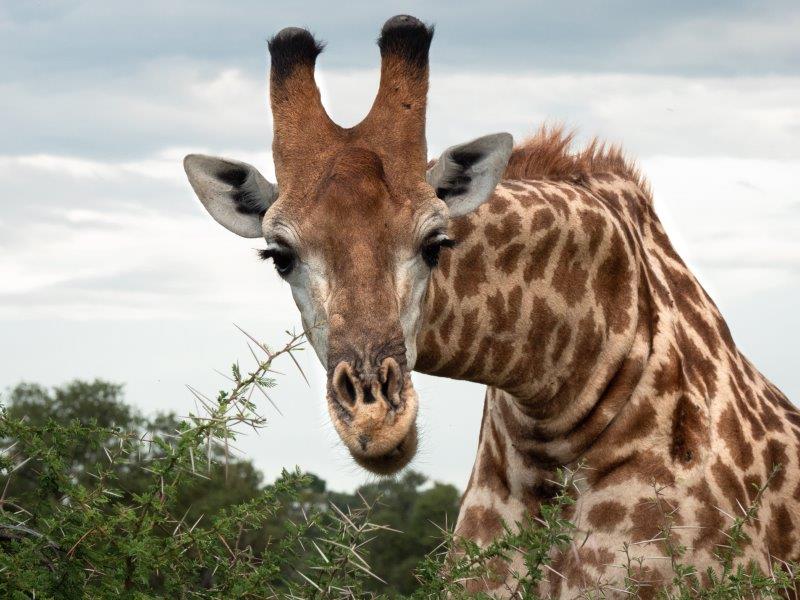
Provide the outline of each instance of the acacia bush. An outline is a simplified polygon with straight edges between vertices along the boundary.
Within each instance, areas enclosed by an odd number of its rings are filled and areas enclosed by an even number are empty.
[[[356,494],[331,494],[319,478],[296,470],[284,472],[274,483],[264,486],[254,466],[231,451],[238,432],[267,424],[256,408],[255,393],[267,398],[275,383],[272,368],[277,359],[293,360],[302,338],[293,334],[283,349],[273,350],[251,338],[257,349],[253,370],[245,374],[236,363],[231,369],[229,389],[210,397],[190,388],[198,409],[183,420],[167,414],[147,420],[120,401],[121,387],[104,382],[74,382],[51,393],[37,385],[17,385],[0,414],[0,598],[400,598],[467,598],[466,582],[493,581],[498,564],[521,552],[525,568],[508,579],[508,592],[519,598],[536,598],[537,583],[553,572],[550,562],[553,551],[567,546],[573,538],[573,525],[562,515],[573,501],[575,471],[560,471],[559,494],[535,516],[506,529],[505,534],[485,548],[453,537],[450,528],[457,513],[458,495],[454,487],[437,484],[425,488],[425,478],[415,473],[363,486]],[[796,580],[794,565],[777,565],[769,575],[734,564],[746,539],[743,526],[756,516],[760,496],[729,529],[730,544],[719,552],[719,568],[707,574],[712,584],[701,589],[700,574],[680,562],[686,549],[669,542],[670,512],[665,511],[664,546],[671,555],[676,579],[659,594],[664,598],[786,597]],[[635,598],[641,591],[629,565],[625,594]],[[586,597],[603,597],[615,588],[595,590]]]

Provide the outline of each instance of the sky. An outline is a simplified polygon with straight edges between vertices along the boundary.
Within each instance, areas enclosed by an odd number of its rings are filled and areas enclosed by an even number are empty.
[[[375,42],[382,23],[393,14],[409,13],[437,26],[431,53],[428,138],[431,157],[450,145],[496,131],[508,131],[521,141],[543,123],[563,123],[578,130],[578,143],[596,135],[622,145],[650,178],[658,211],[673,242],[720,307],[742,351],[793,400],[800,399],[800,374],[794,340],[800,333],[800,192],[800,5],[796,2],[417,2],[217,2],[0,0],[0,391],[24,380],[55,386],[71,379],[100,377],[126,384],[127,399],[145,412],[194,410],[186,383],[212,394],[226,383],[217,373],[239,359],[246,366],[250,352],[234,323],[271,345],[278,346],[300,321],[286,284],[253,253],[259,242],[235,237],[207,217],[185,179],[180,160],[189,151],[217,154],[251,162],[272,179],[271,126],[267,95],[267,39],[286,25],[305,26],[328,43],[316,70],[328,113],[344,127],[364,117],[377,90],[379,57]],[[354,465],[333,431],[324,404],[324,372],[310,349],[300,358],[310,385],[287,363],[275,397],[283,415],[264,404],[269,425],[259,436],[242,437],[238,446],[272,480],[283,467],[301,466],[322,476],[333,488],[350,489],[373,478]],[[465,486],[474,458],[484,392],[479,385],[414,375],[421,400],[421,449],[412,466],[436,479]]]

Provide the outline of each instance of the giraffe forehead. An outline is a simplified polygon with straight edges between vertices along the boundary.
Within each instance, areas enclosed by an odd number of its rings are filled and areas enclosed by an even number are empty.
[[[291,176],[285,181],[277,180],[282,191],[280,200],[285,205],[299,208],[303,206],[331,202],[341,205],[353,205],[357,208],[363,208],[381,198],[388,197],[394,205],[409,202],[431,195],[423,176],[417,176],[397,168],[398,159],[358,138],[334,145],[322,153],[311,156],[305,156],[299,161],[284,166],[291,175],[298,170],[302,175],[302,182]]]
[[[417,216],[408,204],[396,204],[386,194],[373,195],[354,194],[349,196],[333,195],[320,199],[311,206],[301,207],[289,216],[296,232],[300,251],[319,253],[326,255],[330,264],[339,264],[349,258],[360,256],[364,261],[369,257],[377,258],[394,254],[398,249],[413,244]]]
[[[313,197],[303,198],[288,196],[277,201],[265,218],[264,229],[266,238],[283,238],[302,251],[326,254],[333,253],[334,258],[352,255],[356,251],[362,255],[378,256],[395,255],[400,258],[404,251],[415,248],[425,236],[436,230],[444,230],[448,222],[446,206],[424,184],[413,188],[393,186],[369,171],[364,173],[349,173],[345,176],[336,175],[321,184]]]

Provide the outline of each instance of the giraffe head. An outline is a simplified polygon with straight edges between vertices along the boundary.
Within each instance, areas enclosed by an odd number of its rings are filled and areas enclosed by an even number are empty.
[[[245,237],[263,237],[267,242],[261,256],[272,259],[280,276],[289,283],[310,341],[328,374],[327,401],[332,422],[357,463],[374,472],[387,475],[400,469],[414,456],[417,443],[416,420],[418,399],[409,375],[417,359],[416,339],[428,284],[440,252],[452,243],[447,235],[449,219],[472,211],[490,196],[506,165],[513,145],[510,134],[495,134],[447,149],[431,169],[427,169],[425,114],[428,79],[428,51],[434,30],[411,16],[395,16],[384,24],[378,43],[382,59],[379,90],[371,110],[361,123],[347,130],[334,123],[325,112],[314,79],[315,60],[322,48],[309,32],[296,28],[283,29],[268,43],[271,56],[270,90],[274,129],[273,154],[278,185],[268,182],[253,166],[237,161],[200,155],[187,155],[184,165],[192,186],[210,215],[227,229]]]

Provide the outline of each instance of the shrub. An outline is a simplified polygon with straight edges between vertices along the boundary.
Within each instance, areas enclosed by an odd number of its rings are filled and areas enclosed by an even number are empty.
[[[162,414],[148,421],[121,402],[121,386],[102,382],[74,382],[51,393],[37,385],[17,385],[0,417],[0,484],[0,598],[361,598],[402,597],[423,599],[467,597],[467,583],[493,582],[499,565],[521,552],[525,569],[509,574],[507,591],[518,598],[537,598],[537,584],[549,573],[552,555],[572,542],[573,528],[563,511],[575,501],[571,493],[577,471],[561,470],[559,493],[534,516],[506,528],[504,534],[486,547],[455,538],[449,529],[457,512],[458,493],[451,485],[431,485],[416,472],[361,487],[355,495],[328,493],[322,480],[312,475],[285,471],[275,483],[264,487],[254,466],[231,452],[238,430],[263,427],[266,421],[257,413],[253,394],[269,395],[273,362],[283,357],[293,361],[302,337],[296,334],[276,352],[252,339],[261,354],[252,373],[243,373],[237,364],[231,368],[231,388],[210,398],[193,389],[198,411],[184,419]],[[659,594],[665,599],[783,597],[797,580],[794,565],[777,565],[769,575],[734,564],[746,539],[744,524],[756,517],[762,493],[729,530],[730,545],[719,550],[719,568],[706,574],[712,583],[702,590],[698,573],[681,562],[686,549],[670,542],[671,514],[662,509],[664,546],[672,559],[675,580]],[[640,590],[628,563],[627,596],[636,597]],[[654,486],[654,502],[663,502],[660,489]]]

